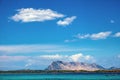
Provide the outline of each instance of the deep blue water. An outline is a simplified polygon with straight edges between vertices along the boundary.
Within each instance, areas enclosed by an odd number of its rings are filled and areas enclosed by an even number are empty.
[[[120,73],[98,73],[100,74],[96,73],[92,74],[93,73],[71,73],[61,74],[63,73],[57,74],[29,74],[25,73],[27,74],[0,74],[0,80],[120,80]]]

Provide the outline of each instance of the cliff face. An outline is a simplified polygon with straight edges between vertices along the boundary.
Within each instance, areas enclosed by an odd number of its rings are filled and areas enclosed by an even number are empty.
[[[95,64],[91,64],[80,62],[68,62],[58,61],[54,61],[56,62],[52,62],[52,64],[50,64],[46,70],[84,70],[91,71],[105,69],[103,67],[94,63]]]

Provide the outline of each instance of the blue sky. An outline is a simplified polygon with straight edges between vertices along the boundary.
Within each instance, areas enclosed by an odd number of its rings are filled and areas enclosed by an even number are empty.
[[[56,0],[49,1],[51,0],[22,0],[18,1],[14,0],[8,1],[10,0],[0,0],[0,8],[1,12],[0,19],[0,70],[23,69],[43,69],[47,67],[51,62],[56,60],[71,61],[75,61],[92,63],[96,63],[101,65],[105,67],[112,67],[110,66],[120,67],[120,12],[120,1],[118,0],[74,0],[68,0],[64,1]]]

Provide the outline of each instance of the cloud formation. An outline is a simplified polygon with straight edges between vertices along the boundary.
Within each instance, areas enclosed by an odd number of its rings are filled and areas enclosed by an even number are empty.
[[[114,34],[114,37],[120,37],[120,32],[118,32]]]
[[[15,54],[24,53],[22,54],[31,53],[35,53],[35,52],[39,53],[37,52],[41,53],[39,52],[44,53],[50,53],[53,52],[51,53],[62,52],[71,52],[82,51],[83,49],[83,51],[87,50],[91,50],[93,49],[85,48],[81,48],[71,47],[73,48],[63,45],[47,45],[33,44],[29,45],[25,44],[27,45],[0,45],[0,54],[4,53],[5,54]]]
[[[66,26],[72,23],[76,18],[76,16],[71,16],[73,17],[68,17],[63,20],[60,20],[56,23],[61,26]]]
[[[58,45],[60,46],[56,45],[42,45],[36,44],[33,44],[29,45],[0,45],[0,51],[6,53],[26,53],[39,52],[59,52],[63,50],[64,50],[63,46]]]
[[[84,34],[86,35],[78,33],[78,34],[73,36],[76,38],[81,39],[85,39],[90,37],[92,35],[88,34]]]
[[[69,56],[72,60],[72,61],[77,62],[84,60],[82,61],[91,60],[93,61],[94,59],[92,56],[88,55],[84,55],[81,53],[77,53],[79,54],[76,54]]]
[[[62,55],[56,54],[54,55],[43,55],[39,56],[40,58],[47,59],[61,59],[69,56],[65,55],[64,56]]]
[[[110,36],[110,34],[113,32],[109,31],[105,31],[107,32],[102,32],[90,34],[86,34],[84,35],[78,34],[73,37],[75,37],[79,39],[85,39],[89,38],[93,40],[104,39],[105,39]]]
[[[81,34],[79,33],[75,35],[74,34],[72,39],[67,39],[63,41],[66,43],[71,42],[75,42],[81,39],[89,39],[94,40],[98,40],[102,39],[100,40],[107,39],[109,37],[113,38],[118,37],[119,39],[120,35],[120,32],[116,32],[115,34],[112,34],[112,31],[107,31],[103,32],[96,33],[88,34],[90,33],[85,34]]]
[[[77,39],[73,39],[69,40],[67,39],[63,41],[66,43],[70,42],[74,42],[78,40]]]
[[[83,57],[83,54],[80,53],[80,54],[71,55],[70,57],[73,61],[77,62],[79,59]]]
[[[113,32],[109,31],[105,31],[107,32],[101,32],[94,34],[93,34],[89,37],[94,40],[101,39],[105,39],[109,36],[111,36],[109,35]]]
[[[93,56],[89,55],[85,55],[81,53],[76,53],[78,54],[68,55],[62,55],[58,54],[48,55],[41,55],[36,58],[51,60],[59,60],[72,61],[76,62],[85,61],[91,60],[92,62],[94,60]]]
[[[6,62],[7,60],[7,62],[12,61],[12,62],[17,61],[23,61],[28,59],[29,57],[30,56],[25,57],[27,56],[10,56],[2,55],[4,56],[0,56],[0,61]]]
[[[35,22],[33,21],[42,22],[48,20],[52,20],[57,18],[61,18],[65,16],[64,15],[55,11],[54,11],[50,9],[41,9],[28,8],[24,8],[16,10],[19,12],[10,18],[15,21],[28,22]]]
[[[39,65],[37,66],[43,65],[41,66],[46,65],[48,66],[52,61],[62,60],[60,61],[66,61],[81,62],[91,62],[91,63],[95,61],[94,57],[90,55],[85,55],[81,53],[77,53],[79,54],[66,55],[54,54],[50,55],[49,53],[49,55],[45,55],[33,56],[0,56],[0,62],[1,66],[7,66],[8,64],[12,66],[15,64],[15,62],[17,65],[15,66],[20,66],[21,65],[21,67],[26,68],[26,67],[33,66]],[[7,64],[2,64],[2,63],[6,63]],[[18,62],[20,65],[17,64]],[[14,64],[12,64],[13,62]],[[24,64],[22,64],[23,62]],[[22,66],[24,65],[24,67]]]
[[[79,54],[67,55],[62,55],[58,54],[52,55],[43,55],[39,56],[39,58],[48,59],[61,60],[72,61],[76,62],[85,61],[91,60],[92,61],[95,59],[93,57],[89,55],[85,55],[81,53],[77,53]]]

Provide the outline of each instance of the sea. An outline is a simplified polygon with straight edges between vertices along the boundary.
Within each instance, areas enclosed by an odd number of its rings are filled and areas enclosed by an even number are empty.
[[[27,73],[21,74],[23,73],[19,74],[14,74],[16,73],[13,74],[7,73],[5,74],[0,74],[0,80],[120,80],[120,73],[52,73],[48,74],[50,73],[42,74],[35,73],[29,74],[31,73]]]

